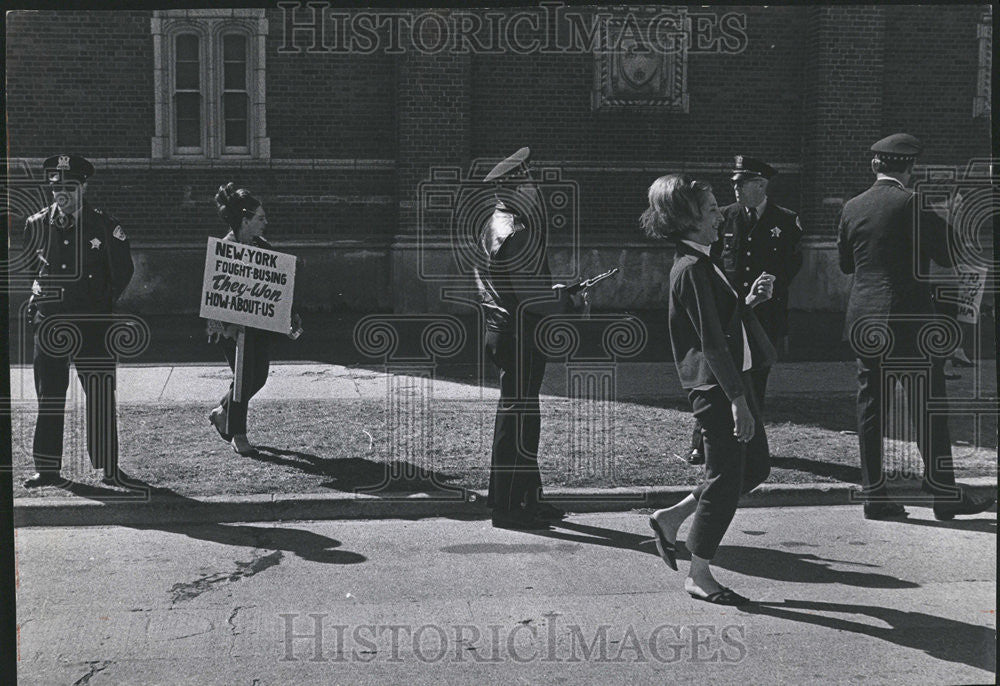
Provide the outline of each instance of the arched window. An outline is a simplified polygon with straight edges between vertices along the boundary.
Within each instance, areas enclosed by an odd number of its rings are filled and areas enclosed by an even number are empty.
[[[270,156],[269,141],[266,134],[264,85],[266,21],[263,10],[169,10],[154,12],[152,31],[154,44],[156,107],[155,135],[152,142],[152,158],[204,159],[223,158],[266,158]]]

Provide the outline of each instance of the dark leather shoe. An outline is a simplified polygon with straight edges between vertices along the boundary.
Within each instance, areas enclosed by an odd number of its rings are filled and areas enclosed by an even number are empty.
[[[690,465],[703,465],[705,462],[705,458],[702,449],[698,448],[693,448],[688,456],[687,460]]]
[[[996,495],[989,495],[977,496],[963,490],[960,499],[940,502],[935,502],[933,509],[934,515],[937,520],[946,521],[956,516],[978,514],[991,508],[997,500]]]
[[[898,518],[904,518],[908,516],[907,512],[903,506],[897,503],[889,501],[883,501],[879,502],[868,502],[864,504],[864,515],[865,519],[874,520],[882,520]]]
[[[47,486],[55,486],[64,484],[64,480],[58,472],[36,472],[23,482],[24,488],[33,488]]]
[[[566,516],[566,512],[548,503],[537,503],[534,507],[532,511],[535,517],[542,520],[551,521],[562,521]]]
[[[522,510],[523,511],[494,512],[492,516],[492,524],[494,528],[510,529],[515,530],[547,530],[551,528],[549,522],[540,519],[529,512]]]

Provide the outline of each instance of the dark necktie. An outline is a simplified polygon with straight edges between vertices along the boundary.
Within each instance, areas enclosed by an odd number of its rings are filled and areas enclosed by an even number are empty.
[[[755,208],[748,208],[749,225],[748,225],[751,230],[757,222],[757,213]]]

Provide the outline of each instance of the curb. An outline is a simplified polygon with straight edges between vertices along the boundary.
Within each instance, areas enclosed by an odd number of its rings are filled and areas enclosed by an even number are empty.
[[[454,517],[483,518],[488,516],[484,491],[472,491],[440,495],[387,493],[380,495],[342,493],[328,494],[216,496],[197,499],[175,495],[153,495],[141,500],[121,498],[100,500],[80,498],[19,498],[14,500],[13,518],[15,527],[44,526],[82,526],[115,525],[155,527],[160,524],[202,524],[306,520]],[[691,486],[677,487],[640,487],[609,489],[552,489],[548,494],[548,501],[573,513],[620,512],[643,508],[662,508],[674,504],[691,492]],[[763,484],[741,500],[741,507],[781,507],[858,504],[856,485],[838,483],[812,483],[808,484]],[[973,493],[997,494],[997,480],[991,477],[973,477],[961,483]],[[930,506],[929,497],[914,489],[907,489],[893,497],[904,504]]]

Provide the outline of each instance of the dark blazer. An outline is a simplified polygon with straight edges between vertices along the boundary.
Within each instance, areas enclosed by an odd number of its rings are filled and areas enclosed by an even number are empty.
[[[31,266],[44,295],[37,297],[33,295],[31,301],[43,316],[59,312],[101,314],[111,313],[113,306],[132,279],[134,268],[128,237],[117,220],[109,214],[91,205],[85,200],[78,220],[63,227],[58,226],[59,211],[54,204],[29,217],[25,223],[24,245],[35,247],[35,257]]]
[[[846,274],[855,274],[847,309],[846,323],[848,332],[857,319],[865,315],[930,314],[933,310],[930,287],[926,281],[918,281],[915,276],[917,265],[922,273],[926,273],[930,258],[945,268],[952,265],[948,250],[948,225],[934,212],[920,212],[916,228],[914,224],[914,193],[889,180],[881,179],[866,191],[848,201],[843,208],[838,229],[838,245],[840,268]],[[919,234],[919,255],[915,239]]]
[[[803,233],[796,213],[767,199],[764,209],[754,225],[750,226],[748,214],[737,202],[722,208],[723,222],[720,228],[720,238],[712,247],[712,255],[721,255],[730,281],[742,298],[747,296],[754,281],[761,273],[766,272],[775,276],[773,297],[755,308],[755,315],[774,342],[788,334],[788,300],[790,283],[802,266],[801,238]]]
[[[740,322],[746,327],[753,369],[770,366],[776,361],[776,352],[750,307],[735,295],[716,273],[711,258],[679,242],[670,275],[669,316],[670,337],[675,361],[682,386],[687,389],[710,385],[719,385],[731,401],[747,393],[743,381],[743,342]]]

